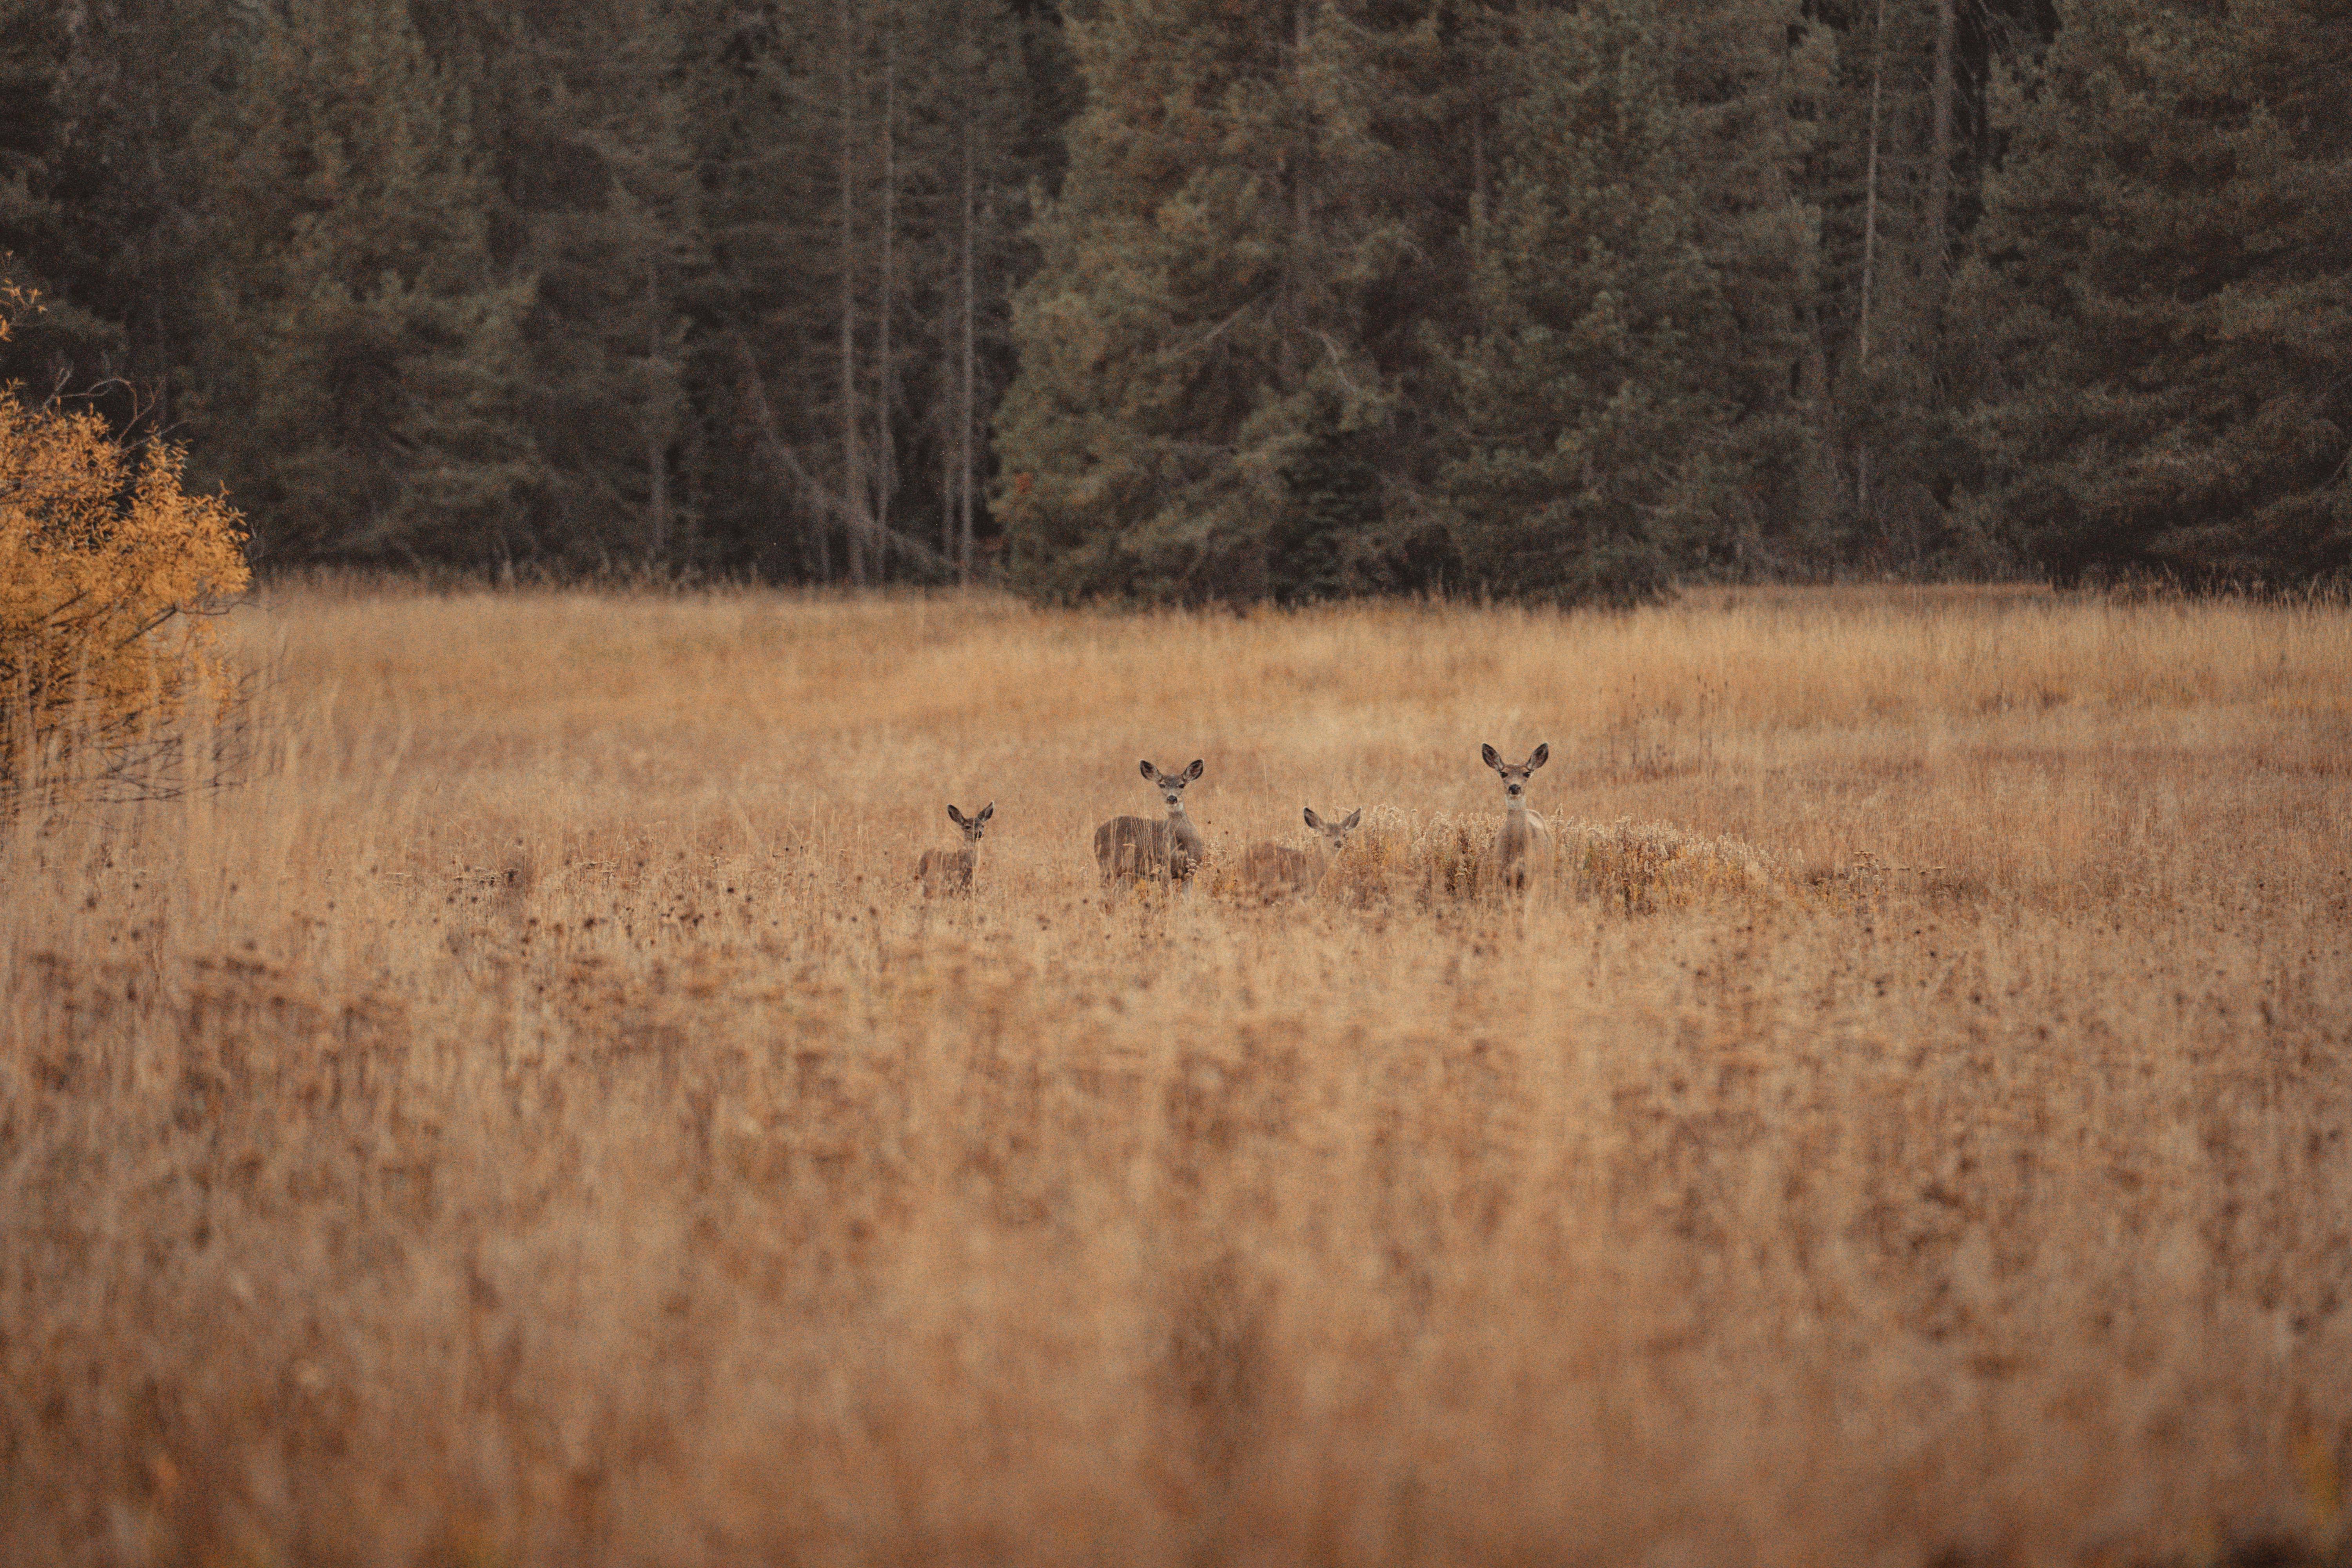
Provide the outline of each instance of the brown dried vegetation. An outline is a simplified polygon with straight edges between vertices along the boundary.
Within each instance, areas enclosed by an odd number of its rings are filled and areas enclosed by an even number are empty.
[[[310,589],[270,595],[233,633],[278,659],[276,769],[242,791],[58,812],[0,841],[0,1556],[33,1563],[2116,1563],[2320,1560],[2343,1549],[2352,1408],[2351,617],[2339,608],[2110,604],[2011,595],[1769,595],[1609,617],[1377,608],[1291,616],[1115,618],[972,601],[409,595]],[[1132,799],[1135,756],[1206,756],[1192,803],[1213,859],[1192,889],[1101,889],[1087,830]],[[1314,900],[1273,906],[1221,896],[1213,857],[1293,824],[1302,797],[1372,806]],[[1558,858],[1523,899],[1483,895],[1475,859],[1496,823],[1480,739],[1554,748],[1540,795]],[[907,879],[946,795],[1003,804],[973,899],[923,901]]]
[[[167,442],[126,447],[95,412],[27,401],[14,384],[0,386],[0,811],[13,811],[20,795],[167,793],[188,783],[183,723],[205,729],[225,715],[237,689],[217,655],[211,616],[248,584],[241,517],[220,498],[183,491],[184,451]],[[22,289],[0,280],[0,343],[35,300]]]

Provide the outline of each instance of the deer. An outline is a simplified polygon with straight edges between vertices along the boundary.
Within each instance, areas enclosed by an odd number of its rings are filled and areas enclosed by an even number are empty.
[[[1303,809],[1304,825],[1315,836],[1308,848],[1301,849],[1262,841],[1244,851],[1239,868],[1243,881],[1269,900],[1286,895],[1302,899],[1312,896],[1361,818],[1360,807],[1338,822],[1324,821],[1310,806]]]
[[[980,844],[985,835],[985,826],[993,815],[992,800],[971,817],[966,818],[951,802],[946,806],[948,817],[962,833],[966,844],[960,849],[928,849],[922,854],[917,868],[917,877],[926,897],[943,892],[971,891]]]
[[[1505,819],[1494,840],[1492,860],[1501,884],[1517,889],[1528,886],[1529,862],[1536,853],[1549,849],[1549,829],[1527,808],[1526,790],[1530,774],[1549,761],[1549,742],[1539,744],[1522,765],[1508,765],[1491,744],[1482,744],[1481,759],[1501,777],[1506,790]]]
[[[1205,842],[1186,814],[1181,795],[1188,784],[1201,778],[1204,763],[1197,759],[1180,773],[1162,773],[1147,759],[1140,761],[1140,774],[1161,794],[1168,814],[1164,821],[1123,815],[1099,825],[1095,835],[1095,853],[1104,883],[1146,876],[1172,882],[1189,879],[1205,856]]]

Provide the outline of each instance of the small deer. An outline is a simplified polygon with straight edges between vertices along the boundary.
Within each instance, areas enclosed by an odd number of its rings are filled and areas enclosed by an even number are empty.
[[[992,800],[973,816],[966,818],[951,802],[946,806],[949,818],[962,833],[966,842],[962,849],[928,849],[922,854],[916,875],[926,895],[971,890],[981,840],[985,837],[985,826],[994,812]]]
[[[1204,857],[1205,842],[1184,811],[1182,793],[1188,784],[1202,777],[1203,763],[1197,759],[1181,773],[1162,773],[1147,759],[1140,762],[1140,773],[1161,794],[1168,814],[1164,821],[1122,815],[1099,826],[1095,834],[1095,854],[1105,883],[1130,877],[1146,877],[1171,881],[1189,879]]]
[[[1327,823],[1310,807],[1303,809],[1304,825],[1316,836],[1307,850],[1269,843],[1254,844],[1243,856],[1239,870],[1244,882],[1269,900],[1286,895],[1303,899],[1314,895],[1335,858],[1344,849],[1349,834],[1360,824],[1361,809],[1353,810],[1344,820]]]
[[[1481,759],[1501,777],[1506,788],[1506,816],[1493,844],[1493,864],[1502,885],[1517,889],[1526,887],[1529,875],[1528,863],[1536,852],[1549,848],[1549,830],[1527,807],[1526,789],[1530,774],[1549,761],[1549,743],[1539,744],[1522,765],[1507,765],[1491,744],[1482,744]]]

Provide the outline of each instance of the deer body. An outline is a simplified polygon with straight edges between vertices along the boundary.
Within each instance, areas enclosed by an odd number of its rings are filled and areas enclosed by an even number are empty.
[[[1311,807],[1303,810],[1304,824],[1316,837],[1307,850],[1264,842],[1252,847],[1244,854],[1240,869],[1244,883],[1269,900],[1284,896],[1305,898],[1314,895],[1335,857],[1343,849],[1349,835],[1360,823],[1360,807],[1338,823],[1324,822]]]
[[[1201,776],[1204,764],[1197,758],[1187,770],[1175,774],[1160,773],[1148,759],[1140,763],[1141,774],[1160,792],[1169,813],[1163,821],[1124,815],[1099,825],[1094,837],[1095,854],[1104,882],[1133,877],[1175,881],[1190,878],[1205,856],[1205,842],[1185,812],[1181,795],[1186,784]]]
[[[1549,745],[1539,744],[1523,765],[1507,765],[1491,744],[1482,745],[1482,760],[1500,776],[1506,787],[1506,810],[1504,822],[1494,841],[1492,861],[1500,885],[1520,889],[1528,885],[1531,863],[1548,855],[1550,843],[1549,829],[1528,809],[1526,791],[1530,774],[1548,762]]]
[[[916,874],[926,896],[972,889],[979,845],[985,835],[985,825],[993,815],[992,801],[973,816],[967,819],[951,802],[947,807],[948,816],[965,836],[965,847],[951,850],[937,849],[925,850],[919,863]]]

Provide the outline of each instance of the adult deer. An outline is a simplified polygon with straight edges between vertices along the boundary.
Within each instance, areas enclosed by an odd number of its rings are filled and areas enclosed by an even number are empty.
[[[1105,883],[1133,877],[1176,881],[1190,878],[1205,855],[1205,842],[1184,811],[1183,792],[1187,784],[1201,778],[1204,763],[1197,759],[1180,773],[1164,773],[1147,759],[1140,763],[1141,774],[1161,795],[1168,813],[1164,821],[1122,815],[1098,826],[1094,837],[1095,854]]]
[[[1531,773],[1548,762],[1549,743],[1539,744],[1522,765],[1508,765],[1491,744],[1482,744],[1481,759],[1501,777],[1506,790],[1505,819],[1493,842],[1492,864],[1501,885],[1519,889],[1527,886],[1531,860],[1548,857],[1550,842],[1549,829],[1528,809],[1527,790]]]

